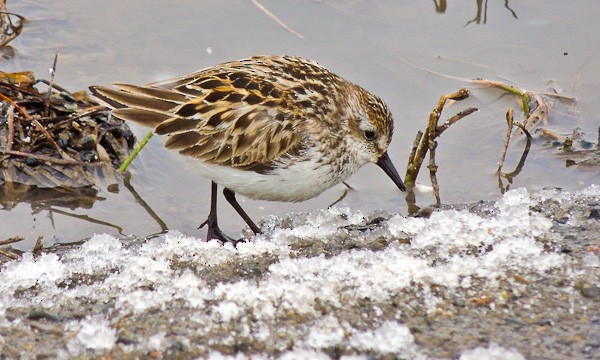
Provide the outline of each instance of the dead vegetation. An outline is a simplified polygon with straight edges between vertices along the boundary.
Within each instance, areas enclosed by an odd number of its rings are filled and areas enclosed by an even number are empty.
[[[12,13],[7,11],[5,0],[0,0],[0,49],[4,48],[22,32],[23,25],[25,18],[18,14]]]
[[[10,209],[23,202],[29,202],[35,210],[40,203],[46,206],[57,204],[71,208],[78,207],[89,207],[98,198],[95,186],[99,184],[116,184],[118,175],[116,169],[129,154],[135,140],[128,126],[120,120],[111,118],[109,112],[89,98],[84,91],[72,93],[53,82],[58,56],[58,50],[51,71],[51,80],[36,79],[31,71],[11,73],[0,72],[0,203],[3,209]],[[0,0],[0,48],[3,58],[12,53],[8,44],[20,34],[25,20],[22,16],[6,11],[5,0]],[[12,249],[10,245],[24,240],[22,236],[16,235],[0,242],[0,254],[12,259],[19,257],[19,253]],[[39,236],[33,249],[35,255],[43,250],[43,236]]]
[[[100,180],[114,184],[115,168],[127,157],[134,142],[134,137],[126,124],[110,117],[106,109],[96,104],[88,98],[85,92],[70,93],[56,84],[47,87],[46,92],[40,92],[35,85],[49,82],[34,79],[33,74],[29,72],[13,74],[0,73],[0,97],[2,101],[0,109],[0,182],[5,190],[11,184],[17,183],[44,188],[62,187],[67,188],[75,188],[96,185]]]
[[[531,132],[538,130],[544,136],[551,139],[560,146],[562,155],[567,157],[566,166],[600,166],[600,128],[598,136],[598,141],[595,145],[583,139],[580,131],[575,130],[571,136],[562,136],[540,126],[547,126],[550,107],[547,99],[552,98],[567,102],[574,102],[573,98],[552,92],[539,92],[529,91],[497,81],[481,79],[468,81],[479,86],[498,88],[518,98],[523,116],[523,121],[514,121],[514,111],[511,107],[506,111],[507,130],[504,143],[496,173],[500,192],[504,193],[508,190],[513,180],[522,170],[531,147],[532,137]],[[440,190],[436,175],[438,167],[435,162],[435,153],[437,146],[436,139],[454,123],[478,109],[471,108],[461,111],[447,120],[441,125],[437,124],[446,105],[466,99],[469,95],[469,90],[461,89],[455,93],[442,96],[436,107],[430,114],[427,127],[423,132],[419,131],[416,136],[409,158],[405,181],[407,189],[406,197],[409,214],[417,215],[422,209],[416,204],[415,191],[416,179],[427,154],[429,154],[429,171],[433,194],[436,200],[434,207],[441,208]],[[503,171],[509,144],[514,135],[525,139],[525,145],[519,161],[514,170],[509,172]],[[574,146],[574,138],[579,146]]]
[[[468,98],[470,92],[466,89],[461,89],[455,93],[441,96],[436,107],[430,114],[428,124],[424,132],[419,131],[416,136],[409,157],[405,179],[405,183],[407,190],[406,198],[410,215],[415,213],[420,209],[416,204],[414,189],[419,171],[428,153],[430,161],[428,167],[437,207],[441,207],[441,201],[439,193],[439,186],[436,175],[438,166],[435,163],[435,153],[437,146],[436,139],[447,129],[453,124],[477,110],[476,108],[469,108],[458,113],[444,122],[442,125],[438,125],[444,107],[448,101],[460,101]]]

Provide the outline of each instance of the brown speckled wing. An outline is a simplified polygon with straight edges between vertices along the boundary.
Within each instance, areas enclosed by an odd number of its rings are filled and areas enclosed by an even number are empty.
[[[239,61],[201,71],[178,79],[141,86],[116,84],[114,89],[99,87],[90,88],[94,94],[112,107],[115,116],[153,128],[157,134],[168,136],[165,146],[208,163],[219,164],[251,170],[262,171],[271,167],[276,159],[299,150],[302,139],[295,127],[300,126],[301,111],[293,106],[289,95],[283,87],[270,79],[267,72],[258,71],[255,63],[250,68],[247,62]]]

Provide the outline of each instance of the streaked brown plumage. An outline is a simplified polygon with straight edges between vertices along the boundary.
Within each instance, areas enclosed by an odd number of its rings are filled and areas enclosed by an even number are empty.
[[[114,116],[152,128],[158,135],[168,135],[165,146],[197,159],[203,175],[225,188],[226,197],[255,232],[260,231],[236,202],[234,193],[240,193],[256,199],[287,201],[302,201],[318,195],[328,188],[344,180],[367,162],[378,163],[402,191],[404,186],[386,153],[393,131],[393,120],[385,103],[362,88],[337,76],[315,62],[292,56],[257,56],[249,59],[234,61],[202,70],[178,79],[145,85],[113,84],[114,88],[91,87],[92,94],[112,108]],[[209,217],[209,236],[229,240],[218,228],[216,221],[216,201],[213,196],[213,208]]]

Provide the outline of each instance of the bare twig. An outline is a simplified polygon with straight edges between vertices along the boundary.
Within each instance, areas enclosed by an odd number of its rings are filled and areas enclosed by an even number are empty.
[[[14,259],[19,259],[20,257],[19,255],[10,251],[6,250],[0,249],[0,255],[3,255],[11,259],[16,260]]]
[[[566,137],[558,134],[548,129],[544,128],[543,128],[541,129],[540,129],[543,134],[548,137],[556,140],[561,142],[565,141]]]
[[[510,181],[515,177],[521,172],[523,168],[531,146],[532,137],[531,135],[524,126],[524,125],[518,122],[515,122],[514,125],[518,127],[525,133],[526,137],[526,144],[524,150],[518,163],[514,171],[503,175]]]
[[[23,29],[23,25],[25,18],[18,14],[7,12],[5,6],[0,7],[0,32],[1,30],[0,39],[0,48],[4,47],[19,35]],[[19,23],[16,25],[12,22],[11,16],[15,16],[19,19]],[[5,4],[2,2],[3,6]]]
[[[415,181],[423,161],[429,149],[429,141],[436,138],[438,136],[453,123],[477,110],[473,108],[468,109],[456,115],[439,127],[437,125],[444,106],[448,100],[462,100],[468,97],[469,93],[467,89],[461,89],[458,92],[440,97],[436,108],[430,114],[428,126],[425,132],[417,135],[418,139],[412,144],[417,144],[411,153],[405,179],[407,189],[414,188]]]
[[[509,189],[509,185],[505,186],[503,185],[502,178],[506,178],[509,184],[512,184],[513,179],[521,172],[523,168],[530,149],[532,137],[531,135],[524,125],[519,122],[514,122],[513,115],[513,110],[509,109],[506,115],[507,123],[509,124],[502,157],[497,172],[498,183],[501,193],[505,193]],[[513,126],[517,126],[526,136],[526,145],[519,161],[514,171],[507,173],[503,173],[501,171],[510,139]]]
[[[507,131],[503,148],[500,161],[498,165],[497,174],[500,174],[504,163],[507,151],[511,136],[513,127],[514,119],[513,109],[509,108],[506,114],[507,126]]]
[[[44,103],[45,108],[44,109],[44,117],[48,117],[50,113],[50,106],[52,91],[53,86],[55,77],[57,62],[59,54],[59,49],[57,49],[55,53],[53,64],[49,71],[50,71],[50,78],[49,87],[50,87],[47,93]]]
[[[30,119],[31,117],[27,112],[27,111],[13,101],[13,100],[1,93],[0,94],[0,99],[5,101],[14,106],[17,111],[27,119]]]
[[[19,242],[24,240],[24,238],[20,236],[15,236],[13,237],[12,237],[2,241],[0,241],[0,246],[2,246],[14,243]]]
[[[435,163],[435,151],[437,147],[437,142],[434,140],[430,140],[429,148],[429,152],[430,156],[429,155],[430,162],[428,166],[430,173],[430,177],[433,189],[433,193],[436,199],[436,207],[440,208],[441,204],[441,200],[439,190],[439,185],[437,179],[437,171],[438,167]]]
[[[418,132],[413,144],[409,158],[405,179],[405,183],[407,190],[406,198],[408,205],[409,213],[414,214],[420,209],[416,206],[414,189],[417,177],[426,155],[429,152],[430,161],[428,166],[437,206],[441,206],[441,201],[439,193],[439,185],[437,179],[437,171],[438,167],[435,163],[435,150],[437,146],[435,139],[441,135],[445,130],[462,118],[478,110],[473,107],[460,112],[438,126],[438,123],[445,104],[450,100],[459,101],[465,99],[470,95],[468,89],[462,89],[454,93],[440,97],[436,108],[430,114],[427,129],[423,132]]]
[[[14,139],[14,106],[12,105],[11,104],[7,112],[7,118],[8,132],[7,137],[6,150],[12,150],[12,146]]]
[[[420,143],[423,135],[423,131],[418,131],[413,142],[409,156],[409,162],[407,166],[407,168],[412,166],[412,160],[415,158],[418,146]]]
[[[292,29],[284,23],[277,17],[268,10],[256,0],[252,0],[253,4],[260,10],[268,16],[280,26],[284,28],[286,30],[302,39],[304,39],[304,37],[300,34]]]
[[[436,128],[436,136],[440,136],[443,132],[453,124],[455,123],[464,117],[469,115],[479,110],[476,108],[471,107],[458,113],[447,120],[441,125]]]
[[[51,82],[45,79],[37,79],[36,81],[35,79],[35,84],[41,83],[45,84],[51,88],[52,89],[53,88],[59,91],[60,92],[70,93],[70,92],[61,86],[55,83],[51,83]]]
[[[405,185],[407,186],[406,201],[408,206],[408,210],[409,214],[414,214],[418,212],[419,208],[416,204],[416,196],[414,190],[414,180],[411,185],[406,181],[410,180],[405,176]],[[413,164],[417,151],[418,147],[421,142],[423,136],[423,132],[418,131],[413,142],[411,150],[409,157],[407,168],[407,175],[410,171],[414,171],[414,164]]]
[[[91,166],[106,165],[102,163],[84,163],[74,160],[60,159],[51,157],[46,155],[30,153],[27,153],[19,151],[0,149],[0,153],[23,157],[36,159],[37,160],[49,162],[60,165],[81,166]]]
[[[43,248],[43,236],[38,236],[38,237],[34,246],[32,250],[32,252],[34,255],[38,255],[42,252]]]

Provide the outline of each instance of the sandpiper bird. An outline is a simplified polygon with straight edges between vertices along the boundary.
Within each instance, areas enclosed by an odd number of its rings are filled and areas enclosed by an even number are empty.
[[[113,84],[113,88],[98,86],[89,87],[94,96],[112,109],[113,116],[152,128],[156,134],[167,135],[165,147],[197,159],[200,173],[212,181],[211,207],[208,219],[203,223],[208,225],[208,240],[235,241],[220,230],[217,219],[217,184],[222,186],[225,197],[255,234],[261,231],[240,206],[234,195],[238,193],[254,199],[295,202],[310,199],[346,179],[363,165],[370,162],[375,163],[390,177],[400,190],[405,191],[405,187],[387,152],[393,131],[392,115],[384,102],[361,87],[341,78],[313,61],[293,56],[257,56],[207,68],[180,78],[146,85]]]

